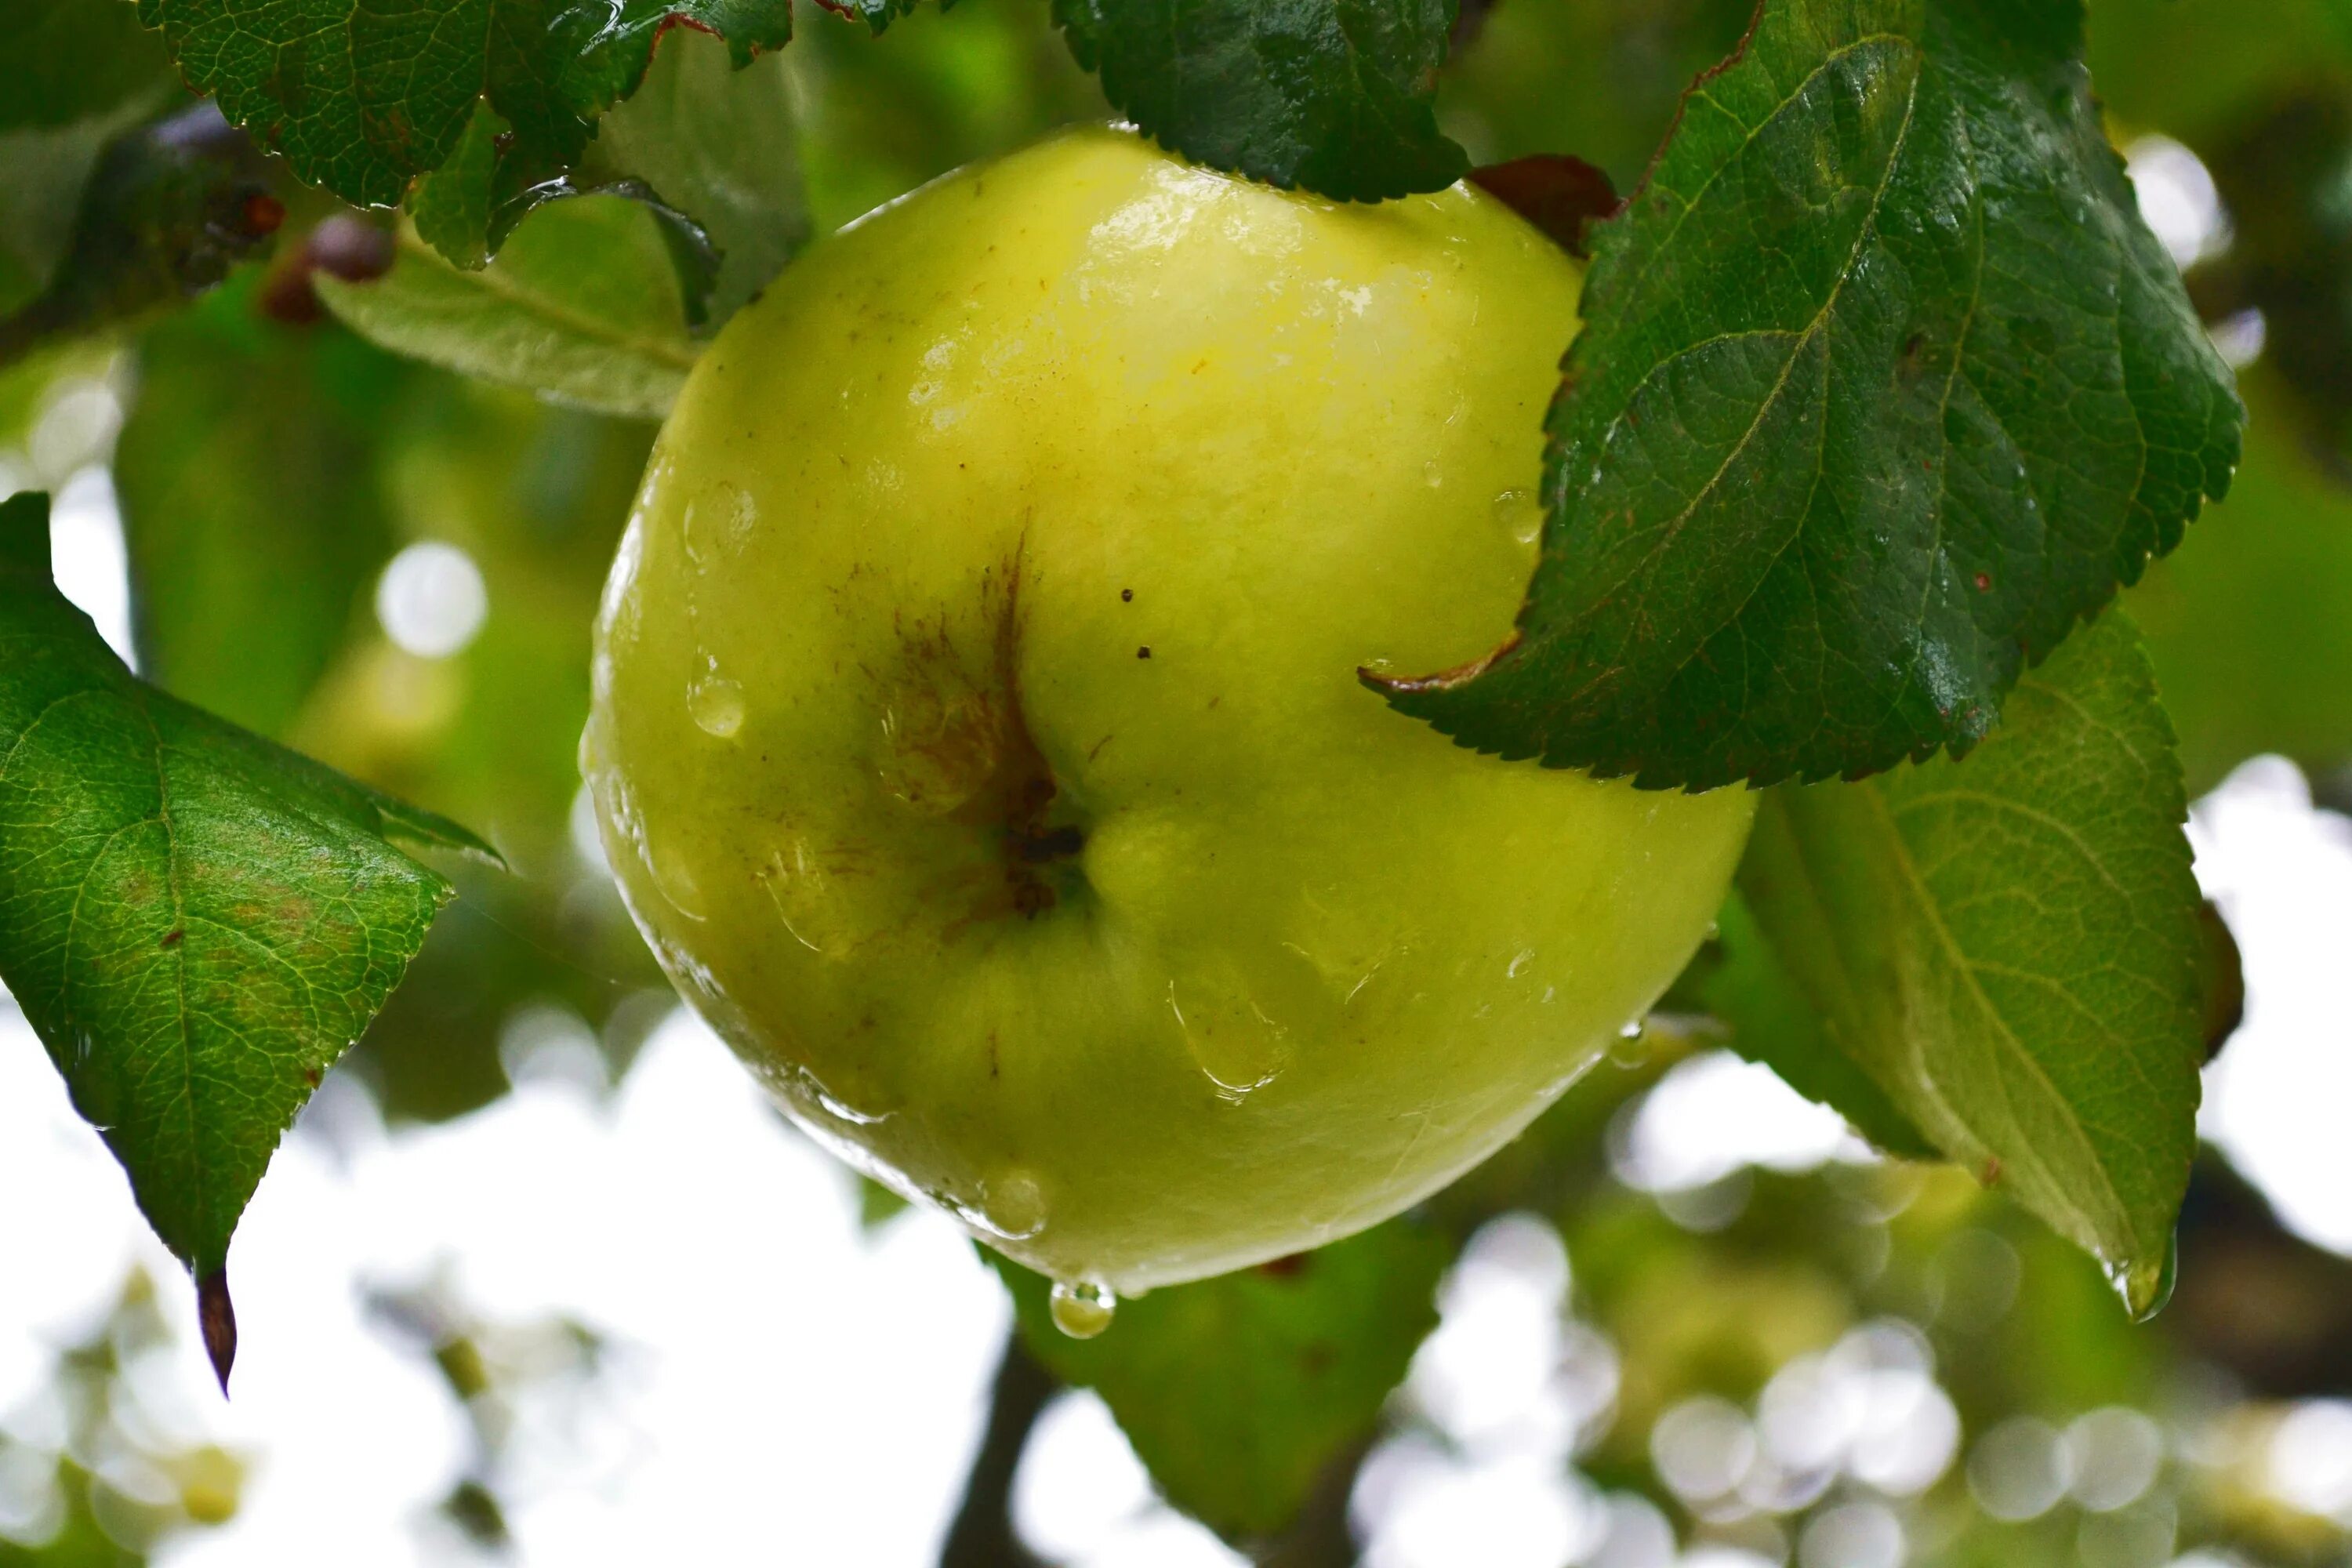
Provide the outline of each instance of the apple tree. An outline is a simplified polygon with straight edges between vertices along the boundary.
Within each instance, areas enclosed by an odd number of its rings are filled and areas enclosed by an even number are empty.
[[[2286,1229],[2199,1135],[2201,1075],[2237,1028],[2245,997],[2226,915],[2199,886],[2189,801],[2275,752],[2332,798],[2352,754],[2352,18],[2327,0],[0,0],[0,978],[170,1253],[187,1268],[222,1387],[237,1352],[231,1243],[276,1150],[329,1072],[352,1075],[395,1121],[445,1121],[509,1088],[498,1039],[520,1009],[557,1006],[592,1029],[618,1073],[678,986],[828,1147],[850,1148],[874,1225],[932,1196],[986,1239],[1016,1312],[942,1568],[1045,1561],[1010,1505],[1024,1446],[1065,1388],[1095,1391],[1161,1494],[1254,1563],[1400,1562],[1381,1521],[1413,1452],[1471,1448],[1432,1370],[1472,1280],[1565,1247],[1574,1289],[1549,1306],[1564,1426],[1548,1461],[1602,1519],[1560,1561],[2333,1561],[2352,1531],[2352,1477],[2331,1506],[2282,1503],[2214,1455],[2212,1434],[2352,1386],[2352,1264]],[[1284,833],[1244,820],[1278,787],[1429,824],[1370,847],[1350,898],[1453,897],[1455,878],[1497,919],[1578,892],[1585,929],[1615,938],[1684,898],[1611,1065],[1519,1089],[1441,1171],[1428,1110],[1492,1087],[1439,1030],[1304,1075],[1255,1185],[1191,1174],[1223,1121],[1181,1121],[1108,1077],[1020,1129],[1146,1173],[1186,1226],[1118,1225],[1149,1289],[1029,1271],[1053,1260],[1004,1213],[1051,1204],[1055,1163],[940,1184],[811,1068],[883,1005],[809,1001],[826,984],[796,951],[772,1030],[725,967],[782,942],[828,962],[772,876],[744,883],[780,922],[622,866],[626,905],[577,845],[642,842],[604,749],[636,699],[615,623],[658,597],[667,473],[702,482],[739,413],[798,467],[762,506],[730,647],[783,646],[774,620],[828,625],[834,672],[915,643],[915,534],[825,582],[775,498],[815,514],[881,494],[850,458],[886,468],[915,437],[863,416],[826,422],[908,352],[845,326],[1003,284],[978,225],[1051,222],[1094,164],[986,163],[1065,126],[1129,121],[1156,166],[1313,225],[1403,224],[1408,210],[1540,247],[1482,308],[1473,378],[1517,344],[1537,366],[1524,420],[1508,397],[1392,419],[1423,391],[1401,358],[1353,387],[1345,419],[1300,413],[1278,376],[1208,398],[1223,423],[1123,443],[1091,416],[1120,378],[1091,361],[1054,374],[989,359],[1027,398],[968,454],[1049,455],[1055,479],[991,505],[1233,488],[1234,507],[1357,529],[1373,513],[1424,529],[1353,533],[1361,582],[1454,583],[1438,447],[1454,418],[1528,472],[1482,526],[1523,530],[1503,598],[1437,660],[1361,668],[1313,639],[1345,574],[1284,575],[1296,550],[1181,562],[1204,585],[1247,569],[1281,603],[1244,663],[1343,681],[1348,718],[1445,769],[1271,721],[1161,752],[1215,769],[1227,793],[1189,808],[1267,877],[1303,883]],[[1046,808],[1058,786],[1049,703],[927,690],[926,764],[986,735],[982,781],[939,808],[979,823],[1016,873],[1003,920],[1034,921],[1095,829]],[[1851,1128],[1845,1155],[1805,1173],[1735,1168],[1646,1183],[1628,1140],[1700,1069],[1772,1074]],[[153,1339],[142,1286],[59,1385],[83,1388],[64,1522],[0,1563],[138,1560],[235,1510],[225,1455],[163,1454],[182,1495],[129,1523],[82,1452],[108,1432],[105,1347]],[[128,662],[62,585],[51,520],[95,474],[119,510],[131,591]],[[1281,342],[1297,307],[1217,317],[1212,275],[1286,301],[1242,220],[1188,257],[1175,317],[1253,351]],[[1573,791],[1653,880],[1532,835],[1484,861],[1447,813],[1541,816]],[[1770,1448],[1806,1390],[1896,1390],[1918,1453],[1859,1426],[1812,1454]],[[788,789],[764,754],[667,792],[674,821],[865,774],[863,754],[812,761]],[[800,674],[754,659],[637,755],[730,738]],[[447,1303],[390,1302],[468,1410],[490,1395],[478,1338]],[[937,932],[941,952],[971,922],[910,878],[869,925]],[[734,401],[727,354],[760,343],[802,379]],[[1184,1028],[1183,994],[1153,973],[1118,1030]],[[688,584],[664,647],[706,660],[719,635]],[[973,566],[1013,593],[1052,546],[1042,531]],[[469,1479],[447,1505],[487,1542],[503,1539],[496,1488]],[[1198,929],[1247,924],[1246,896],[1153,903]],[[1213,468],[1221,431],[1279,438],[1289,459]],[[1367,1160],[1381,1197],[1351,1206],[1300,1195]],[[2069,1504],[2012,1505],[2032,1447]],[[1097,996],[1082,956],[1037,972],[1041,993]],[[877,994],[923,994],[928,960],[880,963]],[[1237,1103],[1290,1059],[1208,1089]]]

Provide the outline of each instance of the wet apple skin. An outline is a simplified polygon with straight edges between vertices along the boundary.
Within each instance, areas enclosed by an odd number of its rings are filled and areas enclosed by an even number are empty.
[[[611,861],[636,919],[677,985],[805,1128],[893,1186],[950,1205],[993,1246],[1051,1276],[1134,1292],[1293,1253],[1373,1224],[1433,1191],[1517,1132],[1656,999],[1702,940],[1746,838],[1751,795],[1664,794],[1475,754],[1385,706],[1358,668],[1422,674],[1480,658],[1508,633],[1535,558],[1541,418],[1576,321],[1576,264],[1494,200],[1465,187],[1368,208],[1276,191],[1191,167],[1125,131],[1087,127],[939,182],[814,247],[711,345],[662,434],[608,587],[596,634],[594,714],[583,749]]]

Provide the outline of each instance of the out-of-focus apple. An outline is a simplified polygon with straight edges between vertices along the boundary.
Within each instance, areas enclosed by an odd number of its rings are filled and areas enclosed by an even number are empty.
[[[1113,1292],[1190,1279],[1316,1246],[1403,1209],[1509,1139],[1650,1005],[1698,944],[1746,837],[1749,796],[1655,794],[1463,752],[1363,688],[1358,668],[1423,672],[1485,654],[1508,628],[1535,560],[1541,416],[1576,321],[1576,264],[1498,203],[1466,186],[1369,208],[1284,193],[1191,166],[1129,133],[1097,127],[950,176],[816,246],[723,331],[695,372],[661,439],[604,602],[586,760],[611,858],[641,925],[680,988],[809,1130],[877,1177],[950,1207],[991,1244],[1061,1281],[1068,1326],[1098,1327]]]

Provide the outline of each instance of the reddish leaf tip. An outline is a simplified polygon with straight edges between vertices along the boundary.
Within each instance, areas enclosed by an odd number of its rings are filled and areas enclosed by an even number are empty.
[[[233,1303],[225,1268],[199,1279],[197,1285],[199,1317],[203,1341],[225,1398],[228,1395],[229,1381],[236,1352],[237,1331]]]

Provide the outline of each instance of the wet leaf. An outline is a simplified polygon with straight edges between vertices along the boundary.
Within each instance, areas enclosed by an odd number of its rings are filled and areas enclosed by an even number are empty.
[[[1436,71],[1445,59],[1455,0],[1055,0],[1054,14],[1079,63],[1099,73],[1107,98],[1155,140],[1197,162],[1288,188],[1297,186],[1339,199],[1370,201],[1444,188],[1468,171],[1467,155],[1439,130],[1434,110]]]
[[[2191,872],[2178,764],[2137,629],[2111,609],[2019,685],[2003,724],[1965,763],[1941,759],[1862,783],[1786,787],[1768,794],[1738,883],[1759,936],[1812,1007],[1822,1031],[1935,1146],[2101,1259],[2136,1311],[2158,1302],[2172,1229],[2192,1161],[2205,1041],[2202,901]]]
[[[226,115],[281,149],[298,176],[359,205],[394,206],[415,176],[441,166],[459,146],[478,101],[486,101],[511,130],[496,153],[498,198],[504,202],[565,174],[589,143],[600,112],[638,87],[662,34],[680,23],[721,36],[739,65],[790,38],[787,0],[627,0],[587,7],[553,0],[454,0],[425,8],[372,3],[322,6],[314,0],[139,0],[139,16],[160,30],[189,84],[217,98]]]
[[[489,851],[457,824],[402,805],[173,698],[133,677],[49,579],[47,499],[26,493],[0,505],[0,973],[68,1082],[77,1110],[100,1130],[159,1237],[205,1280],[222,1275],[235,1225],[296,1111],[393,990],[449,889],[444,879],[395,845]]]
[[[1598,227],[1580,336],[1549,421],[1545,548],[1515,636],[1486,661],[1420,679],[1374,682],[1400,707],[1477,749],[1675,787],[1863,774],[1980,740],[2017,677],[2179,538],[2206,496],[2221,494],[2238,455],[2239,404],[2165,254],[2141,220],[2080,68],[2080,5],[2046,0],[1772,0],[1741,55],[1693,89],[1678,128],[1622,217]]]
[[[585,409],[652,417],[666,414],[697,356],[670,256],[657,222],[642,205],[608,195],[551,203],[532,214],[492,264],[473,272],[453,267],[411,232],[403,233],[398,262],[384,278],[362,283],[316,275],[313,285],[331,310],[359,333],[394,352]]]

